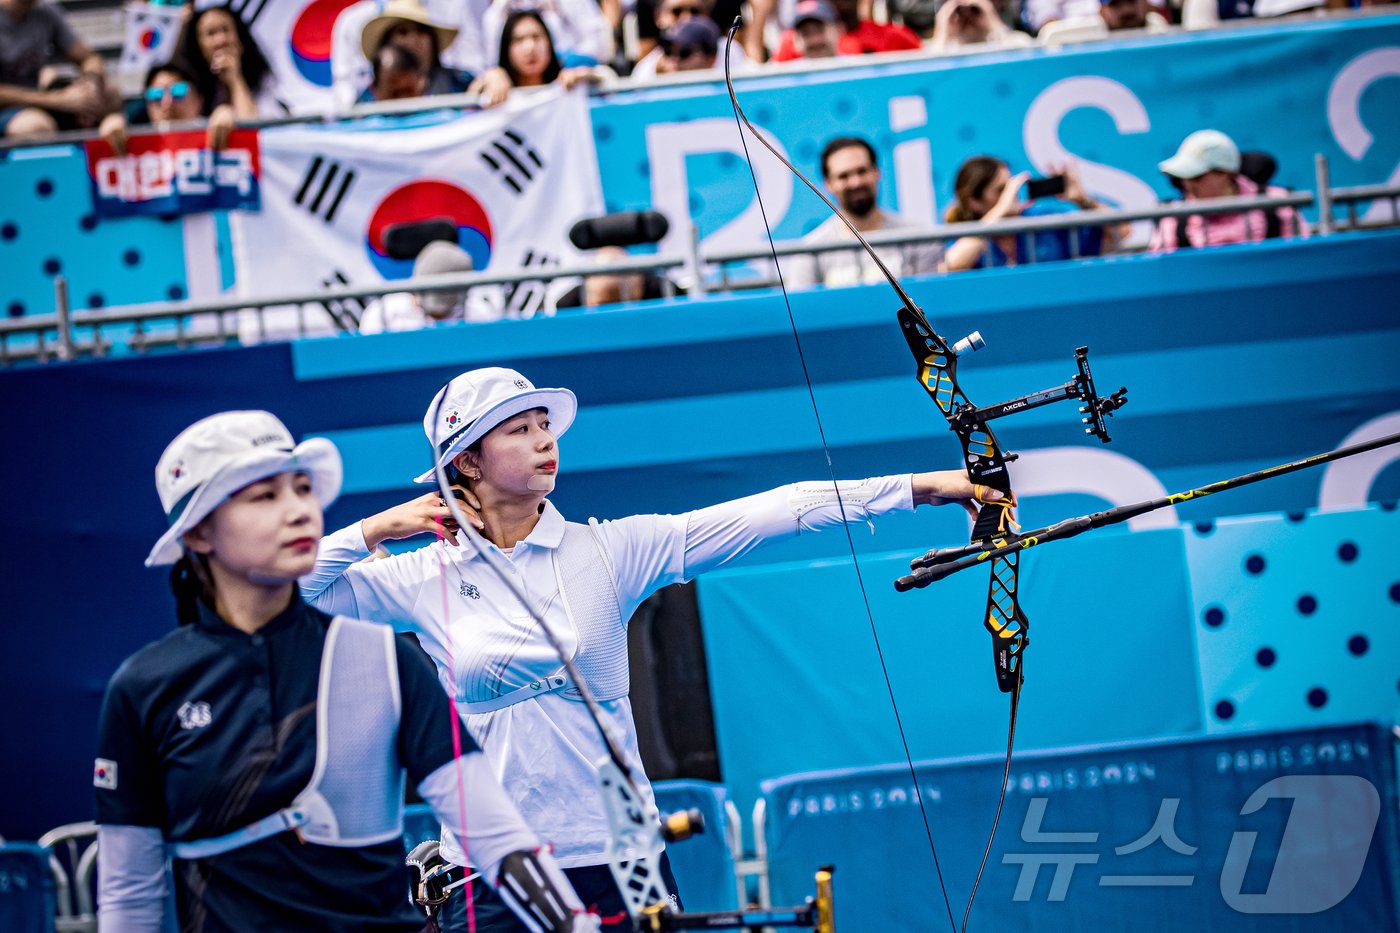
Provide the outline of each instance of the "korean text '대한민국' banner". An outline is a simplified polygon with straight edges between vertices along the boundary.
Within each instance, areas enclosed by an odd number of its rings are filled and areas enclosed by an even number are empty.
[[[233,130],[224,150],[209,149],[204,131],[169,132],[130,137],[125,155],[118,155],[104,139],[89,140],[85,145],[95,215],[103,219],[139,215],[174,215],[235,208],[256,211],[260,205],[258,130]]]

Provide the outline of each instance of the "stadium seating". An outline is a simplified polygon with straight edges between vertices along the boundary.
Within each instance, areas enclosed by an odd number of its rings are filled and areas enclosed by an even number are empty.
[[[737,811],[729,800],[726,788],[722,784],[693,780],[671,780],[654,783],[657,806],[662,815],[683,810],[699,809],[704,819],[704,830],[690,839],[668,844],[667,851],[687,910],[706,911],[732,910],[742,906],[743,892],[737,869],[740,847],[740,826]]]
[[[54,876],[49,865],[49,851],[44,847],[30,843],[18,842],[0,843],[0,929],[10,933],[53,933],[56,904]]]

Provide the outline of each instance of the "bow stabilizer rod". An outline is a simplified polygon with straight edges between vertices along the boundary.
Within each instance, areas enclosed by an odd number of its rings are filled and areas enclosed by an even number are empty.
[[[1055,524],[1021,534],[1010,534],[990,542],[933,550],[911,561],[912,574],[897,579],[894,587],[901,592],[923,587],[967,568],[984,564],[990,555],[1006,551],[1017,553],[1054,541],[1067,539],[1097,528],[1120,523],[1156,510],[1324,464],[1399,443],[1400,434],[1393,434],[1180,492],[1061,521]]]

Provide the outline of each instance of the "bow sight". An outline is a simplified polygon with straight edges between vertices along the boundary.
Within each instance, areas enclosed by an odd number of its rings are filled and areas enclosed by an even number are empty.
[[[1127,388],[1121,387],[1106,398],[1097,395],[1088,360],[1088,347],[1076,347],[1075,356],[1078,372],[1063,384],[979,409],[970,403],[964,403],[951,414],[950,421],[955,430],[973,430],[980,423],[1040,407],[1057,401],[1077,399],[1083,403],[1079,408],[1085,428],[1085,433],[1097,437],[1104,443],[1112,441],[1106,426],[1105,418],[1127,403]],[[979,350],[986,344],[979,332],[974,332],[952,346],[954,353]],[[1005,454],[1005,460],[1015,460],[1015,455]]]

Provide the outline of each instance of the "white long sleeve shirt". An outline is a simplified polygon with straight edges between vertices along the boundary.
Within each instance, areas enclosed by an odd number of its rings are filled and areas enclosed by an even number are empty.
[[[563,538],[565,519],[548,501],[535,529],[507,553],[486,542],[483,557],[466,542],[457,548],[441,541],[412,552],[365,563],[368,551],[358,522],[323,538],[315,570],[300,582],[305,598],[324,611],[385,622],[415,634],[438,666],[439,678],[454,698],[499,694],[560,671],[561,663],[530,615],[499,576],[509,573],[570,654],[578,648],[578,636],[560,599],[552,554]],[[604,863],[609,830],[595,767],[606,751],[584,704],[553,692],[491,712],[462,716],[530,827],[553,845],[557,861],[565,868]],[[626,638],[624,626],[640,603],[658,589],[721,567],[763,543],[842,523],[842,512],[830,482],[800,483],[679,515],[644,515],[591,523],[612,570],[621,614],[617,637]],[[847,521],[864,521],[873,515],[913,509],[911,478],[908,474],[840,484]],[[630,702],[626,696],[600,704],[649,802],[652,790],[642,775]],[[444,857],[459,857],[452,840],[444,840]],[[513,657],[498,651],[504,638],[512,643]]]

